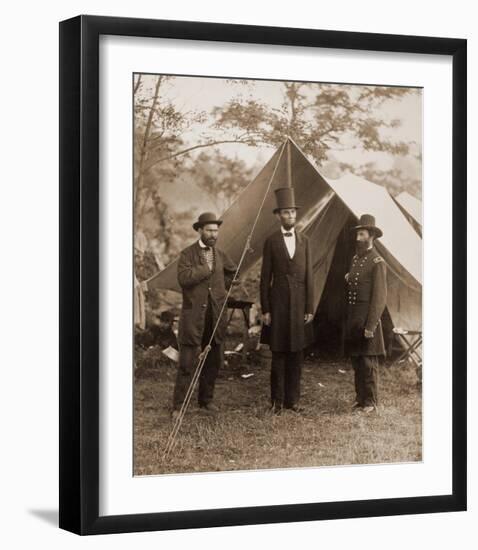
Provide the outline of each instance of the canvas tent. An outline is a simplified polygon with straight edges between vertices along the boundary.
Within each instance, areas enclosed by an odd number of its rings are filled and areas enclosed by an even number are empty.
[[[420,236],[422,236],[422,202],[418,199],[408,193],[404,191],[395,197],[393,198],[405,216]]]
[[[345,304],[344,295],[344,275],[354,252],[351,229],[361,214],[368,213],[375,216],[377,224],[385,233],[376,245],[388,265],[388,282],[387,319],[392,326],[416,330],[421,330],[421,291],[422,277],[421,264],[422,252],[420,239],[385,188],[350,174],[335,180],[326,180],[292,140],[288,139],[284,145],[279,147],[258,175],[243,191],[222,217],[224,222],[219,233],[218,246],[227,252],[233,260],[238,262],[259,207],[270,183],[263,208],[251,240],[252,252],[246,255],[241,273],[242,277],[260,259],[265,239],[277,229],[277,220],[272,211],[275,206],[274,189],[290,184],[294,187],[298,206],[297,227],[309,237],[313,252],[316,311],[315,332],[330,341],[331,335],[336,335],[335,347],[340,348]],[[175,261],[148,281],[148,287],[179,291],[176,275],[178,262]]]

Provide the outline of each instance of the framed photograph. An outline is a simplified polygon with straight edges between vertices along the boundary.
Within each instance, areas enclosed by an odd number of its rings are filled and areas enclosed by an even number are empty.
[[[190,22],[82,16],[60,22],[60,526],[79,535],[455,511],[466,510],[466,40]]]

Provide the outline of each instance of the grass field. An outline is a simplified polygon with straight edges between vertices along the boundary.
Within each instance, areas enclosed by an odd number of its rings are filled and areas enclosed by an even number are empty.
[[[216,384],[215,402],[221,409],[214,417],[199,410],[194,396],[184,420],[175,449],[166,462],[162,458],[164,446],[172,426],[170,418],[170,406],[176,371],[175,365],[162,361],[158,367],[145,363],[138,371],[135,384],[134,447],[134,475],[150,475],[166,473],[225,471],[237,470],[421,461],[421,391],[418,386],[415,370],[407,366],[380,367],[379,412],[368,415],[351,412],[350,407],[354,398],[352,369],[348,363],[306,361],[303,368],[301,405],[307,410],[301,415],[288,411],[276,417],[269,413],[269,368],[253,356],[245,366],[231,360],[220,374]],[[240,376],[252,372],[252,377],[245,379]]]

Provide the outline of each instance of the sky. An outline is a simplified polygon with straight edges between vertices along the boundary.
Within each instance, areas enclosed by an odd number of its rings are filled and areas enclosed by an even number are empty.
[[[218,78],[178,76],[170,80],[162,87],[161,94],[162,101],[171,101],[180,112],[201,111],[210,112],[213,107],[222,105],[240,94],[245,98],[251,97],[266,102],[272,107],[279,108],[283,100],[281,82],[273,81],[247,81],[243,83]],[[402,122],[400,127],[393,129],[393,135],[397,140],[417,143],[417,150],[421,150],[422,134],[422,93],[406,95],[400,99],[385,102],[373,115],[387,119],[398,119]],[[265,146],[251,147],[240,144],[224,144],[219,147],[224,154],[240,158],[250,166],[261,167],[272,156],[274,149]],[[350,150],[333,153],[337,161],[355,164],[363,164],[367,162],[376,162],[379,169],[387,169],[393,165],[393,157],[379,153],[365,153],[359,150]],[[182,136],[188,144],[194,145],[200,141],[201,133],[206,130],[212,118],[208,117],[203,124],[197,124]],[[151,97],[156,79],[155,75],[142,75],[142,97]]]

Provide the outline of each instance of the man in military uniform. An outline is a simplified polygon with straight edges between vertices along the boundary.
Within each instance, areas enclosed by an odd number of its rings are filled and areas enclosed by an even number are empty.
[[[381,321],[381,316],[385,308],[387,298],[386,265],[384,260],[378,253],[374,245],[374,240],[381,237],[383,233],[375,224],[375,217],[365,214],[360,217],[359,223],[354,229],[356,240],[356,253],[352,259],[349,271],[345,276],[346,282],[347,315],[345,344],[347,353],[351,358],[352,365],[354,369],[356,401],[352,407],[369,413],[375,410],[378,402],[377,388],[378,376],[378,357],[385,354],[385,349]]]
[[[215,246],[221,221],[212,213],[207,212],[200,215],[193,227],[199,234],[199,240],[181,252],[178,264],[178,282],[182,289],[183,300],[178,330],[179,352],[179,363],[173,397],[173,420],[177,417],[189,387],[194,372],[198,364],[199,354],[208,344],[217,322],[217,328],[199,378],[198,400],[200,408],[213,413],[218,409],[212,402],[216,378],[219,370],[223,363],[223,343],[227,326],[226,307],[218,323],[219,315],[226,297],[228,287],[238,281],[232,281],[237,267],[223,251]]]
[[[297,207],[293,188],[278,188],[276,192],[277,208],[273,210],[282,226],[266,240],[264,246],[260,285],[261,304],[265,328],[263,342],[268,343],[272,352],[271,373],[271,405],[273,414],[280,414],[283,408],[290,409],[296,412],[301,412],[299,405],[301,369],[305,339],[304,328],[313,318],[313,284],[311,252],[308,238],[295,229]]]

